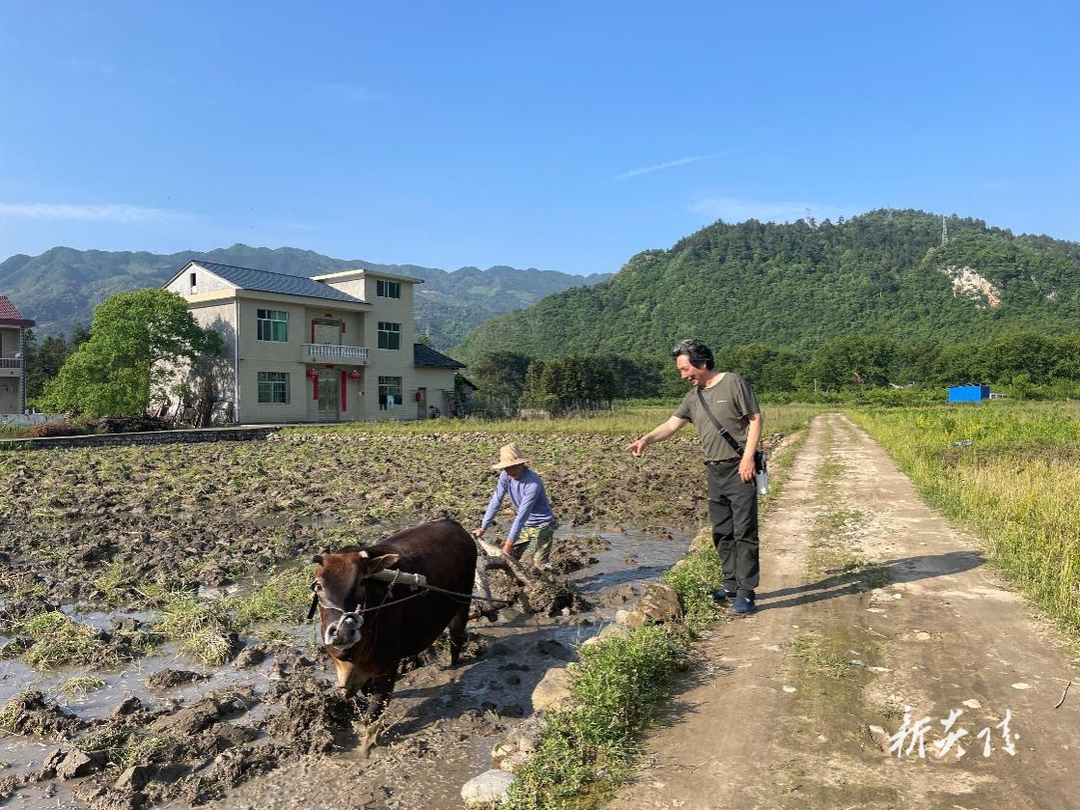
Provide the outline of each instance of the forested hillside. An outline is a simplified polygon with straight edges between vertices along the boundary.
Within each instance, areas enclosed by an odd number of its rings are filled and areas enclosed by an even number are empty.
[[[526,306],[547,295],[578,285],[597,283],[606,275],[578,276],[553,271],[527,270],[498,266],[483,270],[469,266],[453,272],[412,265],[381,265],[359,260],[341,260],[294,248],[266,249],[241,244],[204,253],[189,251],[170,253],[80,251],[60,246],[35,257],[16,255],[0,263],[0,294],[7,295],[26,316],[37,320],[39,335],[70,334],[76,325],[89,325],[94,306],[113,293],[159,286],[191,259],[201,257],[211,261],[297,275],[311,275],[360,267],[419,277],[426,281],[418,287],[416,310],[418,326],[430,335],[434,348],[446,350],[462,339],[468,331],[492,316]]]
[[[720,348],[756,344],[792,349],[806,356],[835,338],[852,335],[889,337],[907,344],[924,342],[938,345],[1025,330],[1056,334],[1076,331],[1080,320],[1080,244],[1039,236],[1018,236],[975,219],[947,218],[948,242],[942,245],[942,216],[914,210],[878,210],[848,220],[778,224],[750,221],[733,226],[719,222],[681,240],[670,249],[639,252],[608,282],[551,295],[528,309],[495,318],[474,331],[455,352],[466,361],[507,348],[530,357],[545,358],[573,354],[616,353],[655,357],[683,337],[696,336]]]

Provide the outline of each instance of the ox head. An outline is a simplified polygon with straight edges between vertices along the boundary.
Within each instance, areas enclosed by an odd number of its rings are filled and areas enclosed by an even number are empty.
[[[312,586],[313,596],[308,618],[312,618],[317,608],[321,621],[321,637],[325,645],[340,651],[355,645],[360,639],[364,616],[367,577],[393,565],[399,558],[397,554],[387,554],[372,558],[366,550],[332,553],[325,552],[312,558],[316,566],[316,576]]]

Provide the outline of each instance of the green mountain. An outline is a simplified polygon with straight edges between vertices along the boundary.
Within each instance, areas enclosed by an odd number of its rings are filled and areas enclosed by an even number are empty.
[[[465,361],[509,347],[522,354],[542,358],[579,353],[663,353],[682,338],[695,336],[719,348],[759,343],[810,352],[834,338],[850,335],[890,336],[908,344],[922,338],[938,343],[979,338],[1024,328],[1045,333],[1076,332],[1080,323],[1080,244],[1040,236],[1016,235],[974,219],[945,217],[948,239],[943,245],[941,216],[914,210],[878,210],[847,220],[777,224],[749,221],[734,226],[718,222],[683,239],[668,250],[650,250],[635,255],[617,274],[599,285],[571,289],[545,298],[526,310],[497,317],[476,329],[454,352]]]
[[[341,260],[294,248],[267,249],[240,244],[207,252],[185,251],[168,255],[138,252],[79,251],[61,246],[35,257],[15,255],[0,264],[0,294],[7,295],[26,317],[36,319],[39,334],[70,333],[76,324],[88,325],[95,305],[113,293],[161,285],[189,260],[198,258],[294,275],[311,275],[360,267],[423,278],[426,282],[417,288],[416,315],[421,329],[428,331],[435,349],[449,349],[477,325],[496,315],[527,306],[545,296],[579,285],[593,284],[609,277],[605,274],[578,276],[558,272],[497,266],[484,270],[468,266],[452,272],[413,265],[382,265],[360,260]]]

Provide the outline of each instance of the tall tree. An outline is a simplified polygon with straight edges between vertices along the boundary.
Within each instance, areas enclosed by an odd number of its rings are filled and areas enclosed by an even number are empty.
[[[55,379],[46,384],[40,403],[46,409],[99,416],[107,414],[134,415],[145,412],[151,403],[164,401],[168,396],[170,382],[175,379],[178,369],[194,365],[207,350],[220,352],[220,341],[215,344],[208,331],[198,326],[181,296],[159,289],[147,289],[110,296],[95,309],[89,339],[70,356]]]

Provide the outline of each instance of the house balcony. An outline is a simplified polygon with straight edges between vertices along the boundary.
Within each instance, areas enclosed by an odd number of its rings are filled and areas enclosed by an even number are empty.
[[[369,349],[365,347],[333,344],[324,344],[311,343],[302,345],[302,361],[308,363],[327,363],[345,365],[367,365],[369,361]]]
[[[0,377],[17,377],[21,376],[23,367],[21,358],[0,358]]]

